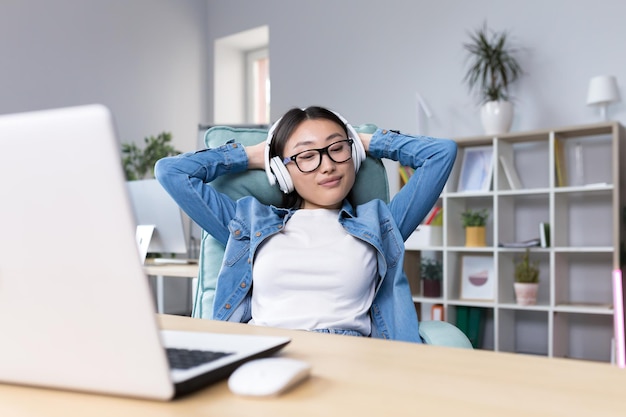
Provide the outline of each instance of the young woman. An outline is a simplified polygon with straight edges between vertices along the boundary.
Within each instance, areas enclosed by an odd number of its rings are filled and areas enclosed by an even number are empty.
[[[219,147],[162,159],[156,164],[156,177],[182,208],[197,224],[226,246],[224,261],[218,279],[214,304],[214,319],[320,332],[374,337],[419,342],[418,321],[407,280],[403,270],[404,242],[435,203],[448,177],[456,156],[456,144],[451,140],[409,136],[392,131],[379,129],[373,134],[357,134],[340,115],[322,107],[289,110],[270,130],[267,142],[247,147],[232,142]],[[378,158],[389,158],[416,169],[415,173],[389,204],[376,200],[354,207],[347,198],[366,153]],[[249,196],[236,201],[215,191],[208,183],[221,175],[245,171],[249,169],[265,169],[270,183],[277,183],[285,195],[281,207],[266,206]]]

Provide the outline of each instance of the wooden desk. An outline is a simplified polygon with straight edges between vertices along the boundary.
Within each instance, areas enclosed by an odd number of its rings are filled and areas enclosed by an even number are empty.
[[[313,365],[313,377],[291,391],[275,398],[253,398],[239,397],[230,393],[224,381],[190,396],[167,403],[4,385],[0,385],[0,416],[13,417],[133,416],[137,417],[194,416],[378,416],[482,416],[554,416],[581,417],[626,415],[626,372],[607,364],[513,354],[465,350],[352,337],[327,335],[265,328],[175,316],[160,316],[162,328],[208,331],[287,335],[293,340],[283,351],[282,355],[307,360]]]
[[[164,313],[164,277],[169,277],[193,279],[198,277],[198,263],[180,264],[155,264],[147,261],[144,267],[144,271],[150,276],[154,276],[156,280],[156,295],[157,313]]]

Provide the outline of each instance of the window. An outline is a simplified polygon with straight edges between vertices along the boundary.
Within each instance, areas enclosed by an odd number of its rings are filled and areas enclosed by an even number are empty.
[[[246,53],[246,77],[247,83],[246,87],[247,117],[248,121],[255,124],[268,124],[270,117],[270,87],[269,64],[269,54],[267,48],[257,50]]]
[[[269,120],[270,108],[269,57],[269,26],[263,26],[220,38],[215,40],[214,73],[214,107],[213,124],[267,124]]]

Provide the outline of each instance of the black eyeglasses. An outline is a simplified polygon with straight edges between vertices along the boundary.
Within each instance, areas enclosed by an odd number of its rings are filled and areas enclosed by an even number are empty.
[[[316,170],[321,165],[322,157],[325,153],[334,163],[342,163],[351,159],[352,155],[352,149],[353,139],[347,139],[335,142],[323,148],[306,150],[289,157],[285,157],[283,160],[284,166],[293,161],[299,170],[304,173],[308,173]]]

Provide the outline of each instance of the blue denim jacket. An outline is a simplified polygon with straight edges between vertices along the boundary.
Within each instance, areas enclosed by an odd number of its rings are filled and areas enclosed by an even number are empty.
[[[373,303],[371,307],[372,337],[420,342],[418,321],[408,282],[403,270],[404,242],[438,199],[448,177],[456,156],[456,143],[450,140],[410,136],[391,131],[378,129],[373,135],[368,151],[373,157],[394,159],[402,165],[415,168],[415,172],[388,205],[379,199],[354,207],[346,200],[337,219],[348,233],[372,245],[377,251],[378,278]],[[226,247],[225,254],[216,289],[213,315],[214,319],[241,322],[248,322],[251,318],[252,263],[257,249],[263,241],[282,230],[295,210],[263,205],[252,197],[245,197],[235,201],[216,191],[207,184],[222,174],[246,171],[248,162],[244,147],[236,143],[230,143],[220,147],[161,159],[156,165],[155,174],[158,180],[189,216],[200,226]]]

